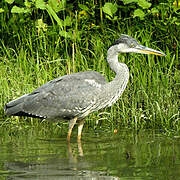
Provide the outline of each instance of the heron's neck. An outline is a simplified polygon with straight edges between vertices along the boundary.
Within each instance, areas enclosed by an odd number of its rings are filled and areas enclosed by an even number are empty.
[[[114,80],[110,82],[105,84],[102,88],[103,93],[100,94],[101,97],[102,95],[101,99],[103,99],[104,103],[100,108],[107,107],[105,106],[110,106],[119,99],[124,90],[125,89],[128,82],[129,76],[129,71],[127,65],[123,63],[118,62],[118,54],[116,49],[114,47],[111,48],[110,47],[107,53],[107,60],[109,64],[111,69],[116,73],[116,76]],[[104,95],[105,93],[105,97]]]
[[[129,75],[129,71],[127,65],[118,61],[118,54],[115,50],[114,52],[114,49],[110,48],[107,53],[107,60],[109,64],[111,69],[116,73],[116,78],[114,79],[119,78],[120,75],[122,79],[123,78],[125,74],[128,79]]]

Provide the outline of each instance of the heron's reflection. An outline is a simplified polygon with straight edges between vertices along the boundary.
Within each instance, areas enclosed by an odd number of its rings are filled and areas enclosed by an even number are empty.
[[[95,167],[93,163],[87,160],[83,153],[82,143],[80,140],[71,143],[67,142],[63,139],[64,140],[47,140],[45,143],[47,148],[48,146],[50,151],[46,154],[42,154],[42,152],[38,155],[38,150],[36,155],[32,156],[32,155],[21,157],[20,160],[5,162],[4,167],[5,172],[9,172],[8,176],[12,179],[24,178],[28,179],[30,177],[35,179],[38,175],[38,179],[44,179],[45,176],[48,179],[63,177],[70,179],[79,179],[80,177],[84,179],[89,179],[90,177],[94,178],[103,179],[103,178],[108,179],[114,179],[114,177],[110,176],[105,172],[91,170],[91,167]],[[39,153],[40,151],[43,149],[39,149]]]
[[[78,155],[81,157],[83,157],[83,151],[82,144],[81,140],[77,140],[78,151]],[[73,155],[72,147],[71,146],[71,142],[67,142],[68,146],[69,157],[74,158]]]

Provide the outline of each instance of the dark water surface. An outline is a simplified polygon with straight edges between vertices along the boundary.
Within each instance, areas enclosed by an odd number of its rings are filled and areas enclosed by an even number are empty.
[[[81,143],[76,141],[76,136],[74,133],[72,137],[72,141],[69,145],[64,136],[54,138],[47,135],[41,135],[37,134],[33,131],[28,131],[24,133],[14,134],[9,134],[4,131],[1,132],[0,149],[0,179],[24,179],[28,180],[39,179],[48,179],[52,180],[59,179],[94,179],[92,180],[100,179],[101,180],[112,179],[180,179],[180,138],[170,138],[155,131],[145,131],[133,132],[129,130],[122,130],[115,134],[111,132],[89,133],[87,129],[85,129]]]

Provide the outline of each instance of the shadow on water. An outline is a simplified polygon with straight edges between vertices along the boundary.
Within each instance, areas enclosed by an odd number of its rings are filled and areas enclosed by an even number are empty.
[[[41,136],[38,134],[34,134],[34,131],[29,131],[20,136],[9,135],[5,133],[1,133],[0,150],[0,176],[4,179],[86,179],[132,179],[170,179],[180,177],[180,143],[179,139],[175,139],[162,136],[159,132],[151,131],[143,131],[135,132],[128,130],[123,130],[114,135],[110,132],[101,132],[97,134],[92,133],[84,133],[82,142],[78,142],[73,138],[70,144],[67,143],[65,137],[61,138],[54,138],[46,136]],[[86,128],[83,132],[88,132]]]

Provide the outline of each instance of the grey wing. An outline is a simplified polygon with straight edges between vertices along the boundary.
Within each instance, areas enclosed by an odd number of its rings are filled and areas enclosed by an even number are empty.
[[[22,107],[24,112],[34,116],[46,118],[50,119],[55,118],[70,119],[83,113],[87,108],[91,106],[92,101],[97,94],[100,90],[102,85],[106,83],[105,77],[97,72],[93,71],[84,71],[86,72],[75,73],[70,75],[66,75],[56,79],[52,80],[40,87],[30,94],[27,95]]]

